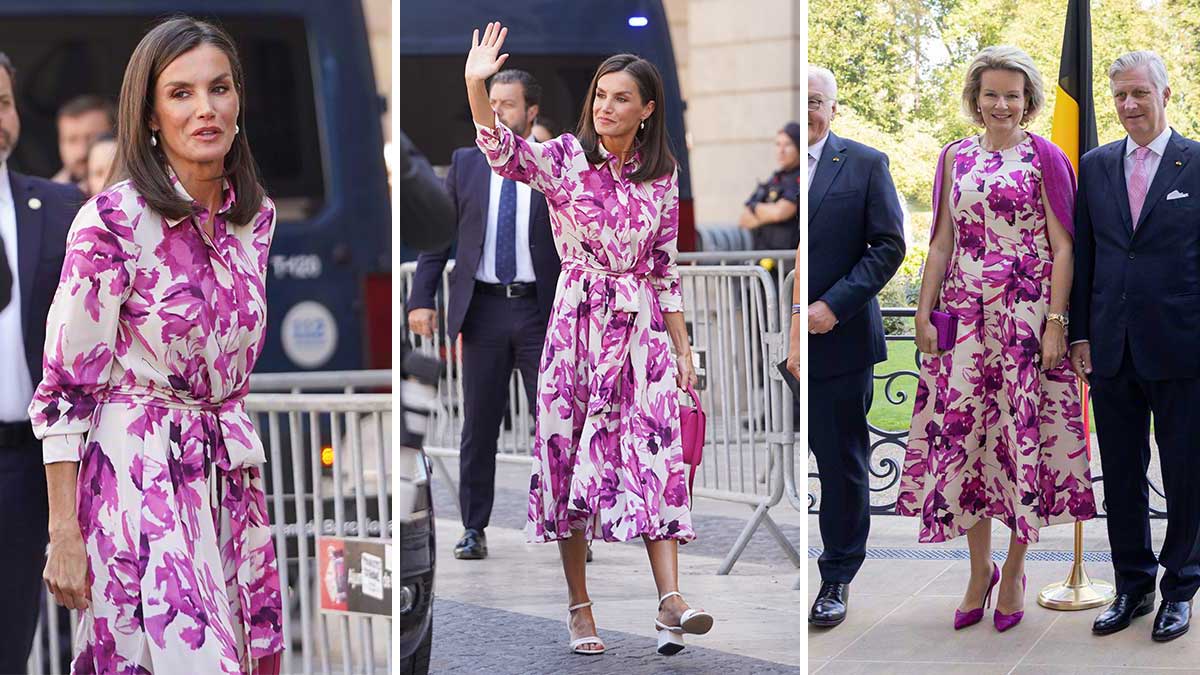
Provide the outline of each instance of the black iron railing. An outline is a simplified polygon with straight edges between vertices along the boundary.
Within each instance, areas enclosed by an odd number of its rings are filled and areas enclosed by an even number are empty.
[[[871,434],[870,489],[872,496],[871,512],[875,515],[895,515],[898,486],[901,476],[904,455],[907,445],[908,429],[883,429],[869,422],[868,426]],[[905,385],[915,385],[918,379],[919,353],[914,350],[912,369],[892,369],[877,366],[874,376],[875,382],[883,382],[882,397],[876,396],[872,403],[872,412],[881,405],[894,406],[911,414],[913,401]],[[882,312],[887,330],[886,340],[891,344],[912,343],[915,331],[913,324],[916,308],[884,308]],[[1152,502],[1149,509],[1151,518],[1166,518],[1165,506],[1160,509],[1154,503],[1165,504],[1165,495],[1157,480],[1148,479]],[[1105,517],[1106,509],[1101,497],[1103,476],[1097,473],[1093,475],[1093,486],[1097,490],[1099,517]],[[810,491],[808,496],[809,514],[819,513],[819,497]],[[819,477],[815,471],[809,473],[810,485]]]

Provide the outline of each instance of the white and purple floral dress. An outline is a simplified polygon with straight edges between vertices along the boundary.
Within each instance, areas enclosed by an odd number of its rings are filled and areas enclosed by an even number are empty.
[[[637,154],[623,166],[600,146],[603,164],[590,165],[578,140],[569,133],[541,144],[527,142],[498,122],[495,131],[479,126],[477,142],[497,174],[526,183],[545,195],[562,266],[540,365],[527,534],[529,541],[550,541],[571,537],[571,530],[582,530],[586,537],[620,542],[637,538],[693,540],[681,444],[676,373],[662,312],[682,312],[682,292],[676,264],[678,225],[678,172],[638,184],[629,180],[639,161]]]
[[[265,270],[275,219],[274,205],[266,199],[251,223],[237,226],[226,219],[236,195],[227,181],[211,239],[199,226],[210,215],[190,198],[172,174],[177,190],[199,213],[172,221],[149,209],[129,181],[118,183],[85,203],[71,227],[60,284],[49,313],[43,378],[29,409],[36,433],[43,441],[44,462],[78,461],[77,513],[87,553],[90,607],[82,613],[75,641],[74,673],[249,673],[282,649],[280,585],[260,474],[265,451],[243,406],[249,375],[261,351],[265,319]]]
[[[939,356],[923,356],[897,505],[899,514],[920,517],[920,542],[943,542],[964,533],[982,518],[999,518],[1023,543],[1037,542],[1040,527],[1090,518],[1095,515],[1079,388],[1066,358],[1044,371],[1040,362],[1041,343],[1050,299],[1052,255],[1042,191],[1042,165],[1031,137],[1014,147],[994,152],[984,150],[975,137],[963,140],[955,150],[949,207],[954,234],[954,248],[939,298],[939,308],[959,318],[956,346]]]

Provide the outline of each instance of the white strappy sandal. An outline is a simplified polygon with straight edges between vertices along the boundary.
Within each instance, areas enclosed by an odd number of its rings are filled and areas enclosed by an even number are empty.
[[[570,647],[573,653],[584,655],[599,655],[604,653],[606,648],[603,642],[598,636],[598,633],[591,636],[586,636],[575,639],[570,642]],[[569,615],[576,610],[592,606],[593,604],[591,600],[568,607]],[[596,644],[600,645],[598,649],[583,649],[582,646],[588,644]],[[570,632],[569,618],[568,620],[568,631]]]
[[[714,621],[713,616],[705,611],[689,608],[682,613],[678,626],[667,626],[656,618],[655,623],[657,630],[657,650],[659,654],[669,656],[677,653],[684,648],[683,633],[704,634],[710,631]],[[663,595],[659,602],[659,609],[666,599],[673,596],[683,597],[681,593],[674,591]]]

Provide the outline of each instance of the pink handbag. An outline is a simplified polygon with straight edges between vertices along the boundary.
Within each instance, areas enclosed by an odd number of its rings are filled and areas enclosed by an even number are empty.
[[[696,406],[680,405],[680,422],[683,459],[685,463],[690,466],[689,483],[689,499],[691,494],[696,469],[702,462],[706,420],[706,416],[701,406],[701,399],[690,384],[686,388]]]

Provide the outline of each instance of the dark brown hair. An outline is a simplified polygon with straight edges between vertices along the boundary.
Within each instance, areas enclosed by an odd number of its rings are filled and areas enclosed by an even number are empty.
[[[96,111],[104,113],[110,127],[115,129],[117,120],[115,107],[108,99],[92,94],[84,94],[71,99],[58,110],[57,119],[81,117],[85,113]]]
[[[652,63],[633,54],[612,55],[600,65],[591,82],[581,113],[576,135],[590,164],[600,164],[603,160],[599,150],[600,140],[595,128],[592,112],[598,81],[602,76],[616,72],[626,71],[636,82],[643,105],[652,100],[656,103],[654,111],[645,121],[645,128],[636,131],[633,149],[640,153],[640,165],[629,178],[634,182],[653,180],[672,173],[676,167],[676,162],[667,142],[664,88],[660,74]]]
[[[229,216],[232,223],[248,224],[260,208],[264,195],[257,167],[251,155],[246,131],[243,69],[230,36],[215,25],[184,16],[164,20],[148,32],[134,50],[125,72],[118,107],[117,155],[107,185],[128,177],[149,207],[170,219],[184,218],[193,212],[193,207],[177,193],[171,184],[166,169],[167,159],[161,148],[151,145],[150,119],[154,109],[155,85],[163,70],[178,57],[202,45],[211,45],[221,50],[228,58],[240,106],[237,122],[240,128],[224,161],[224,178],[229,180],[237,196]]]

